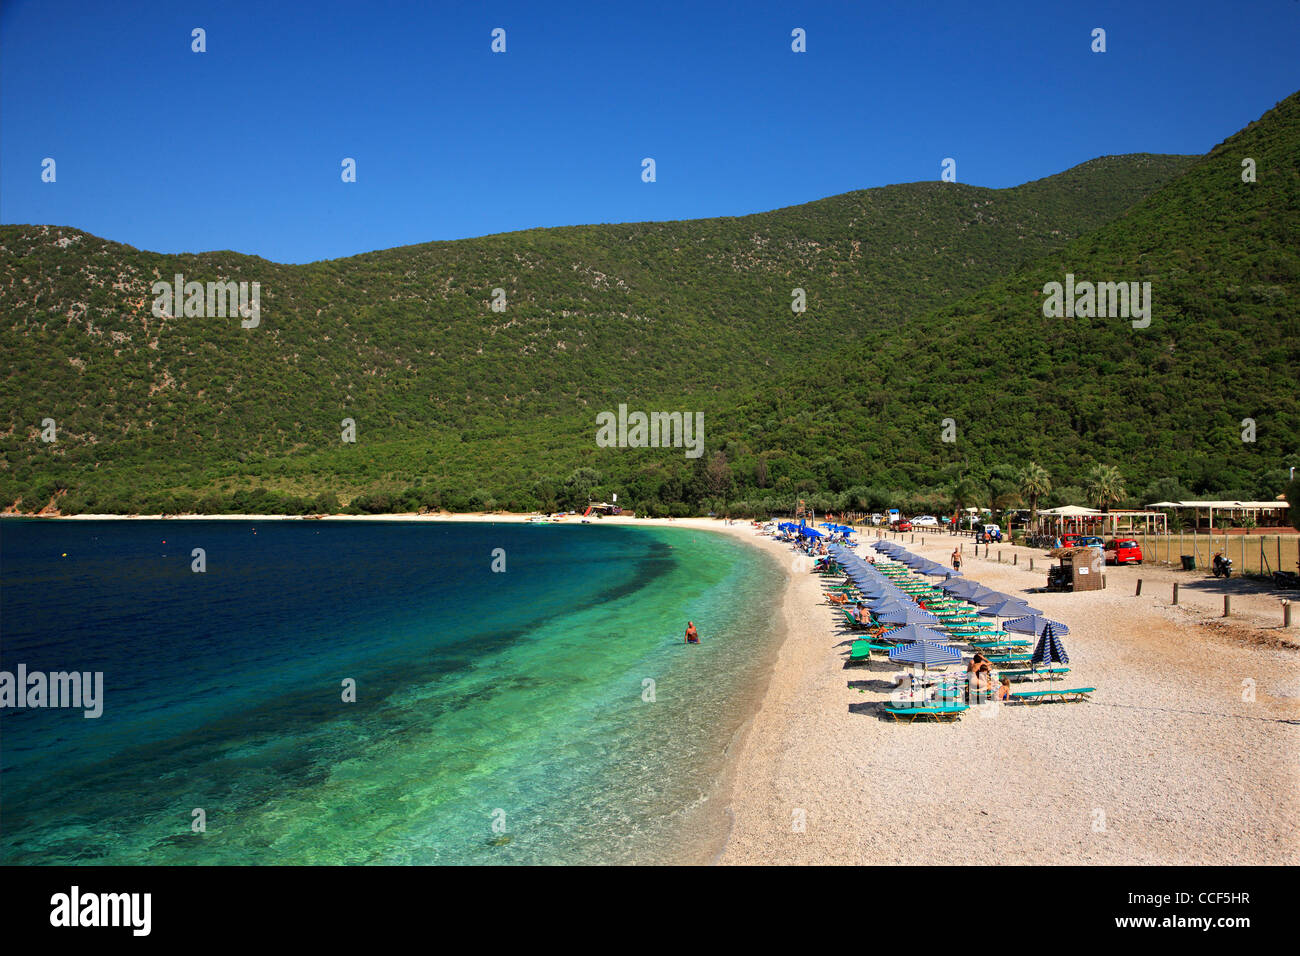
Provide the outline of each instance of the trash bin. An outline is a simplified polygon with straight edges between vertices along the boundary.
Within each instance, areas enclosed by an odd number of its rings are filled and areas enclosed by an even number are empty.
[[[1181,559],[1182,569],[1186,571],[1194,571],[1196,568],[1196,560],[1194,555],[1181,555]]]

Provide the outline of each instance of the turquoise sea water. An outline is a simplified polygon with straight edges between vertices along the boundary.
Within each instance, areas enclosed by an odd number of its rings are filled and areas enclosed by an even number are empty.
[[[690,856],[679,825],[713,788],[729,745],[771,661],[781,569],[761,552],[719,534],[667,528],[503,524],[190,521],[64,522],[0,521],[0,669],[103,671],[104,716],[57,709],[0,710],[0,863],[541,863],[667,860]],[[688,617],[696,622],[704,643],[688,648],[680,636]],[[206,551],[206,573],[191,571],[193,548]],[[342,701],[344,678],[356,680],[357,702]],[[196,807],[206,814],[206,833],[191,831]],[[506,572],[491,571],[495,548],[505,552]]]

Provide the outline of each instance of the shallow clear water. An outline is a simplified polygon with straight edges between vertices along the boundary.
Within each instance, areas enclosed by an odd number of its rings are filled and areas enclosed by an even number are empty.
[[[0,669],[103,671],[105,712],[98,720],[60,709],[0,709],[0,863],[367,863],[586,862],[676,858],[680,820],[714,787],[724,750],[747,713],[771,658],[780,569],[761,552],[719,535],[663,527],[216,521],[87,522],[0,521]],[[704,643],[687,648],[680,637],[687,618],[696,621]],[[207,572],[191,572],[192,548],[206,549]],[[491,572],[494,548],[505,549],[506,573]],[[344,678],[356,680],[357,702],[342,701]],[[206,813],[206,833],[190,830],[195,807]]]

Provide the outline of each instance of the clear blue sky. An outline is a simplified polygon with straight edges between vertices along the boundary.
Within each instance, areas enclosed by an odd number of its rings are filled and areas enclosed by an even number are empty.
[[[0,222],[70,225],[138,247],[167,252],[231,249],[283,262],[302,262],[406,244],[554,225],[742,215],[872,186],[939,178],[941,160],[953,156],[961,182],[1001,188],[1049,175],[1098,155],[1134,152],[1203,153],[1300,87],[1300,2],[994,2],[699,3],[653,0],[644,3],[322,2],[215,0],[2,0],[0,11]],[[357,159],[358,182],[340,182],[342,158]],[[1090,52],[1092,28],[1107,30],[1107,53]],[[642,157],[656,159],[658,182],[641,182]],[[489,51],[494,27],[507,30],[507,53]],[[193,27],[207,32],[207,53],[190,52]],[[794,27],[807,31],[807,53],[790,52]],[[39,180],[44,157],[57,161],[57,183]]]

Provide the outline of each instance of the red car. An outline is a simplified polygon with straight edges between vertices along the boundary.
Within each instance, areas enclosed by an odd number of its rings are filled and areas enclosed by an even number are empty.
[[[913,530],[912,523],[908,520],[904,519],[896,525],[896,530],[900,532],[909,532]]]
[[[1104,544],[1105,561],[1109,564],[1141,564],[1143,559],[1140,545],[1133,539],[1114,539]]]

